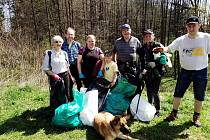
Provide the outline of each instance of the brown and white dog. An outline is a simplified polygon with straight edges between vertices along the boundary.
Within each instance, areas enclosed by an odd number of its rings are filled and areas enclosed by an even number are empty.
[[[105,138],[105,140],[114,140],[116,138],[127,139],[132,140],[134,139],[129,136],[126,135],[131,132],[130,130],[126,123],[127,123],[126,118],[126,116],[114,116],[110,113],[106,112],[101,112],[97,114],[94,119],[94,127],[97,132]]]

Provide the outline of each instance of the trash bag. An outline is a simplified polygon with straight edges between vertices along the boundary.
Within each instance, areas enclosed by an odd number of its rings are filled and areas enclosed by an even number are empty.
[[[98,79],[94,80],[88,88],[87,91],[94,90],[98,90],[98,112],[102,111],[103,108],[109,92],[110,90],[110,83],[112,82],[110,82],[104,78],[96,78]]]
[[[90,90],[92,91],[87,91],[86,94],[87,100],[84,106],[84,110],[83,108],[82,112],[80,112],[79,119],[82,121],[83,125],[93,126],[93,123],[95,115],[98,113],[98,90]]]
[[[129,82],[128,81],[127,79],[122,76],[119,76],[118,79],[118,81],[114,89],[111,90],[112,93],[118,93],[124,96],[125,97],[130,97],[135,94],[135,92],[137,88],[138,87],[134,85]]]
[[[83,109],[86,99],[86,95],[84,93],[80,92],[76,89],[73,89],[74,101],[72,102],[67,103],[60,106],[55,110],[55,114],[52,120],[52,124],[56,126],[65,127],[77,127],[82,125],[82,123],[79,118],[79,111],[80,113]]]
[[[154,106],[153,106],[148,102],[143,99],[138,93],[133,99],[131,102],[130,107],[131,114],[135,117],[133,118],[139,120],[144,121],[151,121],[154,117],[156,110]]]
[[[128,80],[127,79],[123,77],[119,77],[118,80],[116,87],[109,92],[105,105],[103,111],[109,112],[113,114],[114,115],[120,115],[124,113],[129,107],[130,103],[130,97],[134,95],[137,87],[128,82]]]
[[[118,93],[114,93],[110,92],[106,101],[105,106],[104,105],[103,111],[108,112],[114,115],[121,115],[128,109],[130,104],[130,100],[129,99],[124,97],[122,94]]]

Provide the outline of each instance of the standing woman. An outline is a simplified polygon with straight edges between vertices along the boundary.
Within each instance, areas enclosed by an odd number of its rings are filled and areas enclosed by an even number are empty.
[[[164,68],[162,64],[156,60],[154,59],[153,50],[154,48],[159,47],[164,47],[161,43],[154,41],[155,37],[155,36],[152,30],[148,29],[143,32],[143,45],[141,49],[140,48],[141,53],[140,57],[141,63],[142,74],[145,75],[144,77],[147,90],[147,95],[148,101],[150,104],[154,104],[156,111],[155,116],[159,117],[160,115],[160,100],[159,93],[162,76],[164,75]]]
[[[73,101],[74,100],[73,96],[72,89],[70,89],[70,84],[74,84],[73,83],[71,79],[72,77],[69,71],[69,67],[68,56],[66,52],[61,50],[61,45],[62,47],[63,40],[61,36],[56,35],[51,39],[52,49],[47,52],[44,58],[43,67],[43,69],[47,74],[49,76],[50,82],[51,91],[50,92],[50,106],[53,111],[59,106],[64,103]],[[63,97],[61,97],[62,93],[62,81],[64,84],[64,92]]]
[[[101,49],[95,46],[96,41],[96,37],[93,35],[88,35],[87,38],[86,42],[86,46],[85,47],[80,49],[77,61],[77,66],[79,74],[79,78],[82,79],[83,82],[85,87],[88,87],[91,83],[96,77],[95,77],[93,72],[94,70],[94,68],[98,60],[102,60],[104,56],[104,55]]]

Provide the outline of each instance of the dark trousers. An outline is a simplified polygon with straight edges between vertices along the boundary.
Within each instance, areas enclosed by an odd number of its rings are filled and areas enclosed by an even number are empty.
[[[70,85],[74,85],[73,84],[72,80],[70,80],[68,72],[64,72],[64,73],[57,74],[60,76],[62,80],[60,80],[56,81],[51,78],[53,77],[50,77],[50,106],[52,110],[56,109],[59,106],[65,103],[70,102],[74,100],[72,89]]]
[[[79,74],[77,68],[77,64],[71,64],[69,68],[72,75],[75,79],[76,81],[77,88],[79,91],[82,86],[81,79],[80,81]],[[72,86],[70,88],[72,89],[73,88],[73,84],[69,85]]]
[[[151,78],[147,77],[149,78],[145,79],[145,82],[147,90],[147,94],[148,102],[152,104],[154,104],[154,105],[156,109],[156,110],[160,110],[160,103],[159,90],[161,81],[161,77]]]

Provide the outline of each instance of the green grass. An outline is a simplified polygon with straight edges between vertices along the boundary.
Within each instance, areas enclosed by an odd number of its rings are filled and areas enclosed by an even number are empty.
[[[93,128],[85,126],[78,128],[59,128],[51,126],[48,114],[49,112],[48,103],[49,105],[49,95],[48,90],[44,90],[32,87],[27,85],[22,87],[15,85],[9,85],[2,88],[0,94],[0,139],[4,140],[8,139],[12,139],[19,140],[17,139],[26,140],[36,139],[43,140],[47,139],[58,140],[73,139],[77,140],[79,139],[98,140],[102,139],[95,131]],[[169,123],[163,122],[163,119],[170,113],[172,105],[172,95],[175,85],[175,81],[171,79],[164,79],[161,88],[161,117],[153,119],[150,123],[146,123],[138,121],[133,120],[129,120],[128,123],[132,131],[131,137],[132,136],[139,139],[155,140],[158,139],[168,140],[173,139],[200,139],[204,140],[210,139],[210,114],[209,110],[210,102],[210,92],[207,92],[206,96],[206,100],[204,103],[201,119],[203,126],[199,128],[192,126],[191,121],[193,113],[193,106],[194,101],[192,92],[188,91],[182,101],[180,108],[178,117],[179,117],[176,121]],[[146,98],[145,95],[145,90],[142,95]]]

